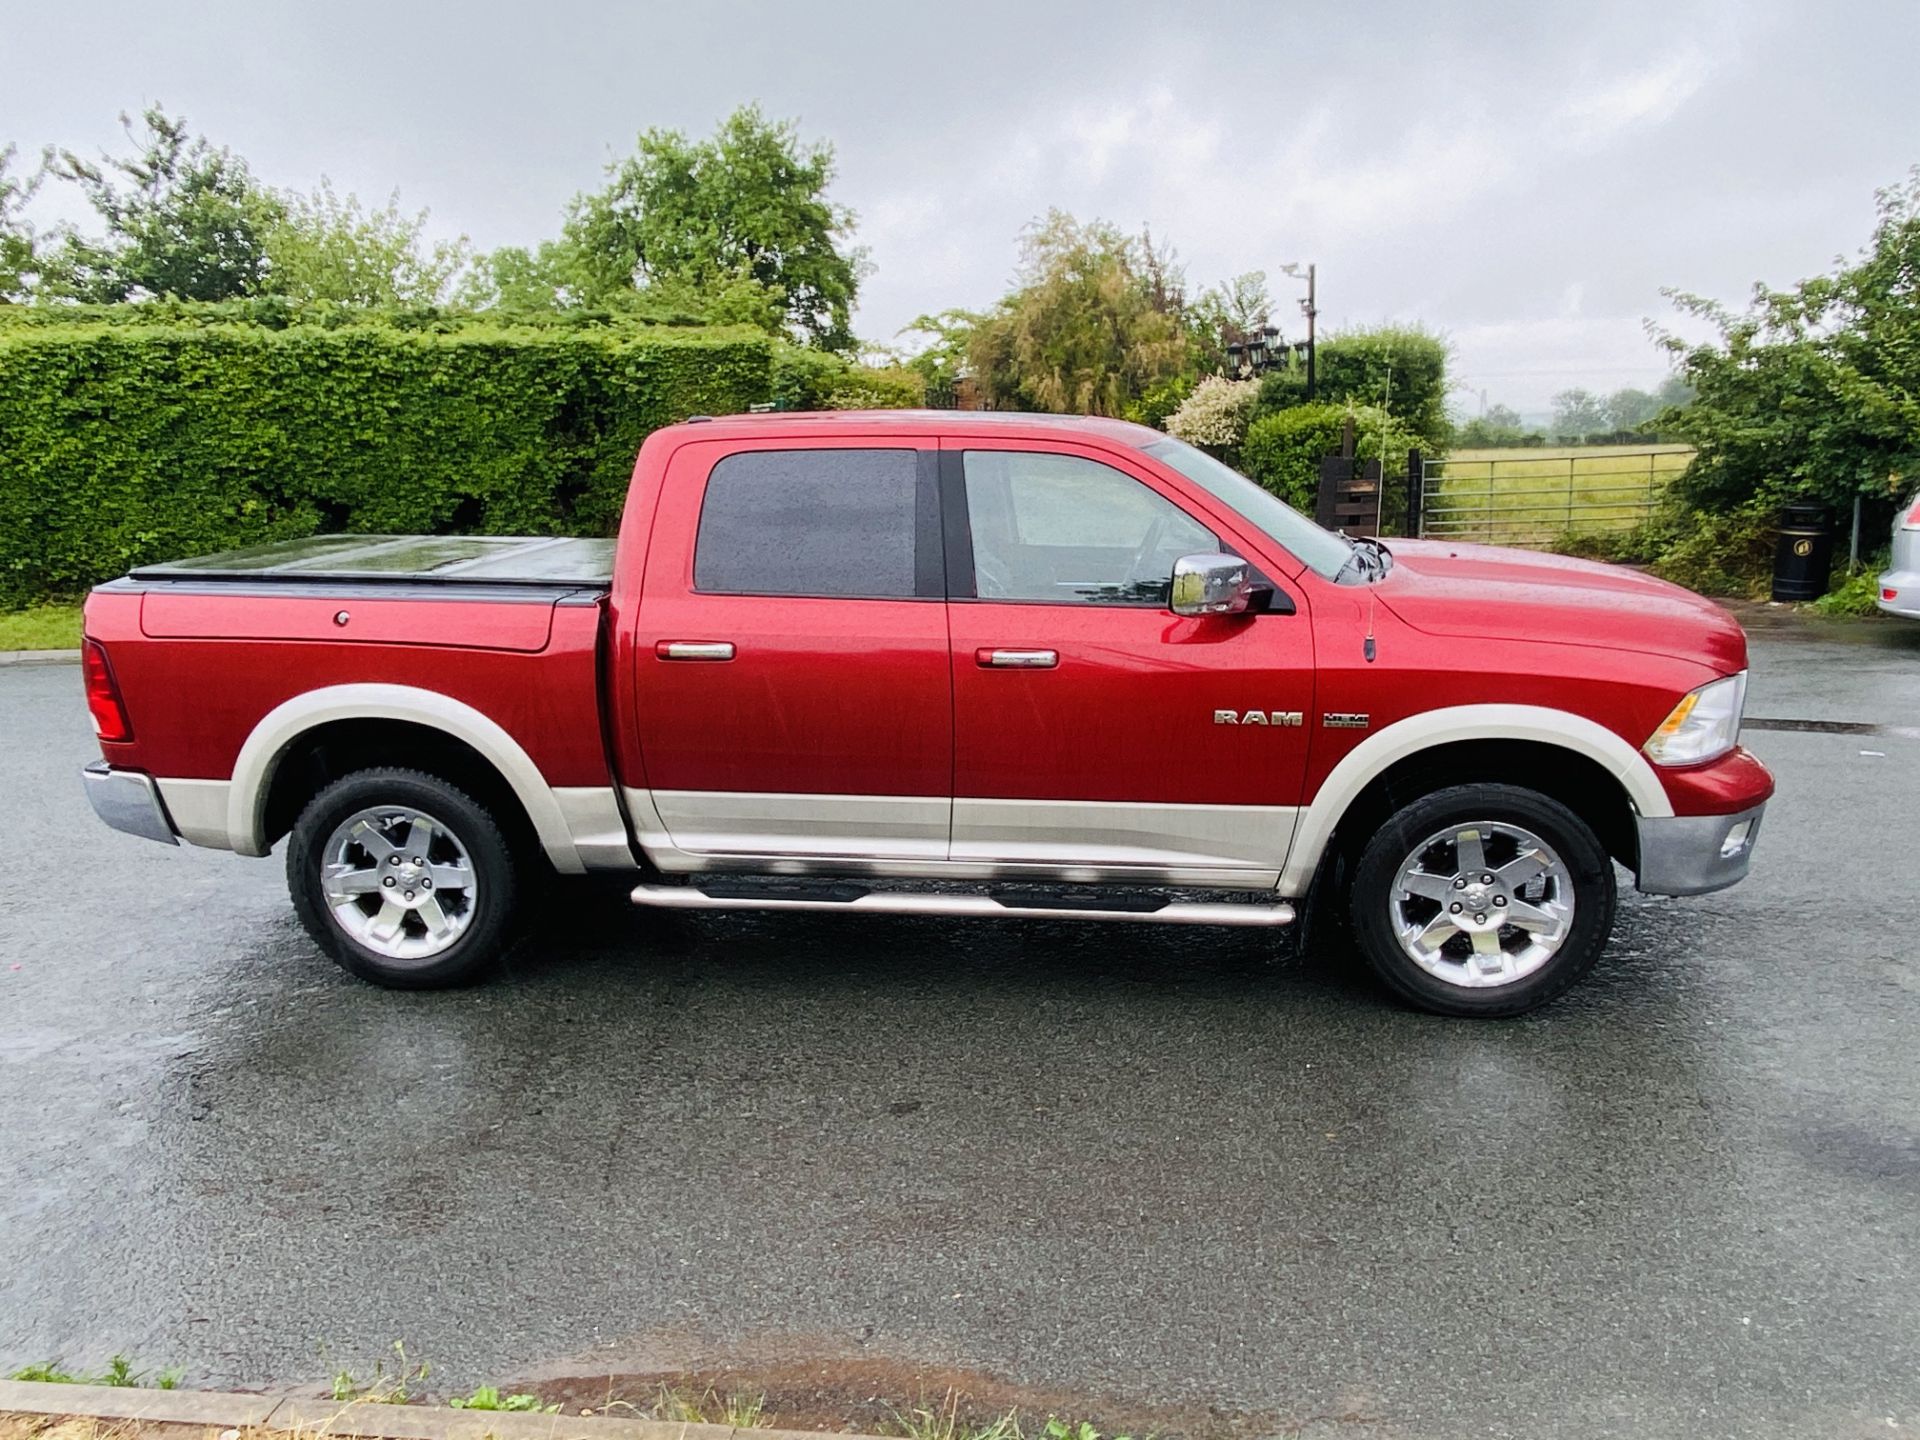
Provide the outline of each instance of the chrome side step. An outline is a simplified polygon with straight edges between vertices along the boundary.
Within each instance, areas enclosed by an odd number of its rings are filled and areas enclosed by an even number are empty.
[[[905,891],[871,891],[852,886],[823,886],[783,893],[771,889],[758,893],[744,885],[715,883],[706,890],[693,885],[640,885],[631,892],[635,905],[666,909],[695,910],[830,911],[932,916],[1094,920],[1176,925],[1213,925],[1247,927],[1274,927],[1292,924],[1296,914],[1290,902],[1240,903],[1168,900],[1163,902],[1127,900],[1102,908],[1094,897],[1039,897]]]

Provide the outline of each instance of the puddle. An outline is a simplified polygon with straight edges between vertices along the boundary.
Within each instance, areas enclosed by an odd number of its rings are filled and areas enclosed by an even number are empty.
[[[597,1413],[646,1417],[655,1414],[664,1389],[695,1400],[716,1420],[728,1397],[764,1400],[761,1423],[784,1429],[836,1429],[901,1436],[917,1411],[930,1411],[944,1419],[950,1411],[960,1426],[987,1425],[1017,1409],[1024,1434],[1035,1436],[1049,1416],[1090,1421],[1101,1435],[1152,1436],[1167,1440],[1242,1440],[1293,1432],[1301,1418],[1197,1403],[1170,1404],[1051,1386],[1015,1383],[977,1369],[879,1356],[777,1344],[755,1353],[720,1356],[709,1350],[696,1362],[691,1346],[670,1342],[609,1351],[593,1369],[582,1359],[558,1365],[514,1384],[576,1414],[583,1406]],[[1318,1423],[1376,1427],[1382,1418],[1357,1409],[1352,1414],[1313,1417]]]
[[[1881,724],[1866,722],[1748,717],[1742,721],[1742,728],[1749,730],[1859,736],[1878,736],[1920,740],[1920,727]]]

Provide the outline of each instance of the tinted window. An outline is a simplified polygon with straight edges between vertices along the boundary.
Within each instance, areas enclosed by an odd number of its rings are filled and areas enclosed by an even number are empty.
[[[1184,555],[1218,552],[1221,544],[1213,533],[1145,485],[1104,464],[1074,456],[1029,452],[967,451],[963,457],[977,598],[1091,604],[1165,605],[1174,562]]]
[[[813,449],[801,451],[752,451],[725,457],[711,471],[703,501],[695,550],[695,588],[704,592],[899,599],[941,593],[937,498],[931,475],[923,478],[915,450]]]

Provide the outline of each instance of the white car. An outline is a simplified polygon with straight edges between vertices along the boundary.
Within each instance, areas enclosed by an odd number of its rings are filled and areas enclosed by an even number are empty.
[[[1916,496],[1905,510],[1897,517],[1892,536],[1892,555],[1889,569],[1878,577],[1878,607],[1889,614],[1920,620],[1920,496]]]

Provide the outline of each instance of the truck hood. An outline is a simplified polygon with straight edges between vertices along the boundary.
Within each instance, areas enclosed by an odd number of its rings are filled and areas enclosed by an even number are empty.
[[[1732,615],[1711,601],[1682,588],[1628,568],[1534,552],[1436,541],[1392,540],[1393,569],[1376,587],[1378,599],[1408,625],[1431,634],[1603,647],[1693,660],[1719,673],[1731,673],[1747,666],[1746,636]]]

